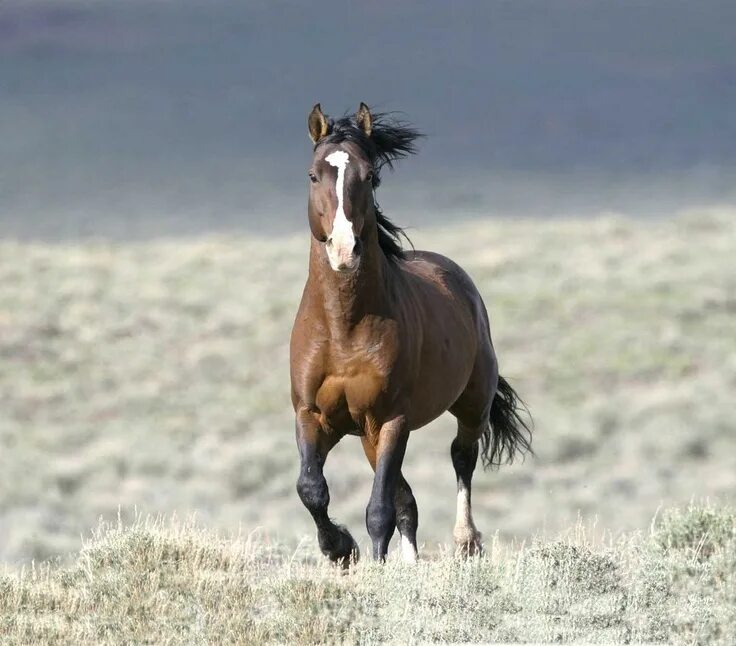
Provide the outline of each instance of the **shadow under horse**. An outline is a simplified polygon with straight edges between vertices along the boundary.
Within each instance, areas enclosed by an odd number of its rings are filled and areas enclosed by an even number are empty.
[[[409,434],[448,411],[457,418],[457,434],[449,450],[457,478],[457,517],[453,536],[459,551],[469,556],[481,551],[481,536],[473,521],[471,507],[471,479],[480,453],[486,466],[512,460],[516,453],[530,450],[531,431],[520,415],[517,394],[499,374],[485,304],[471,279],[455,262],[437,253],[401,249],[402,230],[381,213],[375,198],[381,170],[413,152],[420,132],[385,113],[373,114],[363,102],[355,115],[333,121],[316,104],[308,116],[308,130],[315,147],[310,170],[308,217],[311,234],[309,273],[291,336],[290,363],[292,399],[296,417],[296,438],[302,463],[296,491],[316,523],[320,548],[332,561],[345,566],[359,557],[357,545],[347,529],[333,522],[328,515],[330,496],[323,469],[329,451],[347,434],[358,435],[375,475],[365,519],[376,559],[384,560],[395,528],[400,532],[402,556],[408,561],[416,560],[417,504],[401,469]]]

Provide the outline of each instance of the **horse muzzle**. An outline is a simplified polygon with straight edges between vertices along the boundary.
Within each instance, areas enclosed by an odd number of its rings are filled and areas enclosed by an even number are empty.
[[[335,271],[346,274],[353,273],[359,267],[361,256],[361,244],[360,240],[353,237],[346,236],[345,239],[336,239],[330,235],[325,244],[328,258],[331,268]]]

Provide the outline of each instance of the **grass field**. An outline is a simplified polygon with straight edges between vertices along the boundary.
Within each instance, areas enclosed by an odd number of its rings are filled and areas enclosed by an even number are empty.
[[[733,644],[736,637],[736,516],[729,510],[704,506],[666,512],[648,532],[592,541],[580,525],[566,539],[509,547],[490,540],[484,557],[461,561],[446,553],[410,566],[392,558],[385,566],[360,563],[347,574],[316,559],[313,541],[295,549],[268,543],[257,536],[220,537],[188,523],[145,521],[100,527],[70,566],[26,569],[22,574],[0,575],[0,629],[4,644],[27,643],[109,644],[302,643],[533,642]]]
[[[260,532],[256,547],[242,540],[214,543],[212,557],[224,562],[208,568],[204,581],[220,581],[225,589],[262,570],[264,549],[275,559],[269,580],[287,573],[305,586],[302,597],[285,583],[282,603],[308,604],[315,584],[343,623],[341,594],[357,600],[376,582],[390,590],[389,571],[361,565],[360,577],[340,579],[323,569],[305,572],[314,544],[284,561],[314,530],[294,492],[297,464],[288,382],[288,337],[305,276],[308,241],[306,233],[286,240],[246,237],[120,243],[90,242],[55,244],[0,242],[0,558],[13,572],[31,561],[58,557],[72,569],[44,574],[53,594],[27,573],[22,583],[4,583],[3,604],[16,599],[40,595],[51,604],[67,580],[78,593],[79,612],[99,590],[96,583],[80,588],[85,556],[109,549],[134,549],[137,539],[169,541],[162,526],[104,534],[78,558],[79,539],[103,518],[131,525],[137,513],[187,516],[194,511],[207,531]],[[527,401],[535,419],[535,458],[475,477],[473,501],[477,524],[488,538],[498,532],[499,548],[540,534],[540,541],[576,525],[578,516],[620,533],[648,527],[655,510],[706,498],[732,504],[736,495],[736,424],[732,400],[736,387],[736,213],[725,209],[689,213],[670,220],[640,222],[617,216],[591,220],[474,222],[414,233],[415,246],[441,251],[460,261],[476,280],[490,310],[494,340],[504,374]],[[449,598],[460,604],[458,591],[498,580],[499,590],[511,590],[527,559],[542,559],[543,547],[512,550],[504,556],[462,566],[435,558],[451,540],[455,493],[448,447],[453,436],[452,418],[442,418],[410,438],[405,471],[418,499],[423,553],[433,557],[418,567],[422,577],[450,576]],[[330,456],[326,471],[332,494],[331,513],[365,545],[364,511],[372,476],[356,438],[346,438]],[[466,619],[448,620],[448,627],[462,624],[452,638],[553,639],[553,624],[539,623],[539,633],[515,633],[524,614],[509,613],[509,620],[472,634]],[[607,552],[618,573],[640,567],[652,541],[631,536]],[[258,609],[258,629],[288,642],[277,616]],[[343,611],[380,617],[394,609],[367,600],[360,610],[348,603]],[[397,637],[435,638],[408,620],[396,621]],[[100,564],[99,578],[113,590],[116,576],[138,576]],[[65,628],[98,637],[102,619]],[[607,634],[657,635],[618,625]],[[183,539],[205,550],[205,534],[185,534]],[[330,620],[314,616],[316,624],[292,630],[326,630]],[[431,608],[435,602],[418,589],[410,593]],[[488,600],[503,615],[503,593]],[[664,552],[657,563],[678,568]],[[28,627],[29,608],[16,619]],[[182,598],[195,594],[183,583]],[[158,612],[142,601],[141,612]],[[168,578],[154,566],[152,577]]]

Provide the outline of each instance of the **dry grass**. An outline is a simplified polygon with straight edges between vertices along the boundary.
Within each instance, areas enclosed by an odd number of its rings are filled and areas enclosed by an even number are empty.
[[[315,546],[310,543],[294,551],[253,536],[220,537],[191,523],[139,520],[130,525],[101,526],[69,567],[32,567],[19,574],[0,576],[0,629],[4,644],[29,643],[119,644],[296,643],[538,642],[732,644],[736,638],[736,516],[729,510],[703,506],[666,513],[647,535],[636,533],[604,541],[592,540],[580,525],[564,539],[511,547],[492,541],[485,556],[464,562],[446,554],[408,566],[392,556],[384,567],[362,562],[347,575],[314,558]]]

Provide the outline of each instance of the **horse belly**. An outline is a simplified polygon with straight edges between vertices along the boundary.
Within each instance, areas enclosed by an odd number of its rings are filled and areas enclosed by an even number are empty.
[[[439,332],[432,337],[442,341],[425,347],[418,376],[411,388],[411,397],[412,407],[410,418],[411,431],[422,427],[440,416],[454,404],[466,388],[475,363],[477,348],[474,336],[469,334],[452,334]],[[462,329],[459,324],[456,329]]]
[[[409,417],[410,425],[410,430],[415,430],[428,424],[439,417],[451,407],[463,392],[467,384],[467,377],[463,371],[463,377],[459,377],[457,372],[444,378],[447,372],[439,371],[420,381],[424,385],[420,388],[414,389],[413,395],[411,399],[414,403]]]

